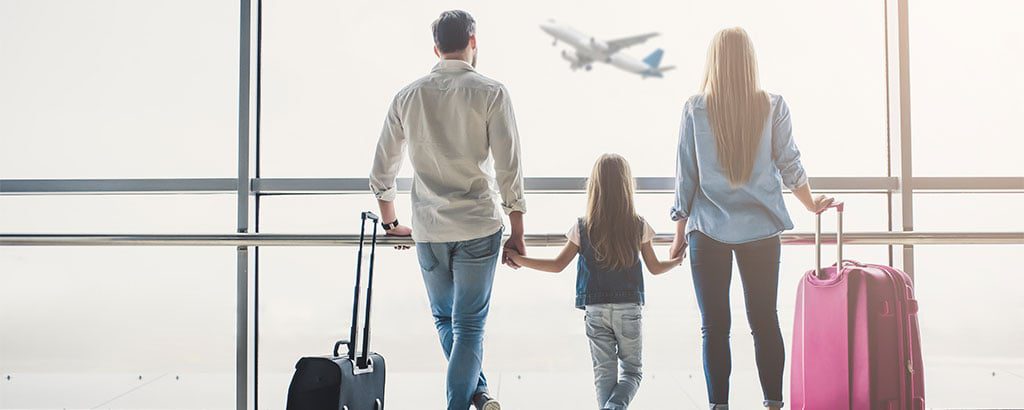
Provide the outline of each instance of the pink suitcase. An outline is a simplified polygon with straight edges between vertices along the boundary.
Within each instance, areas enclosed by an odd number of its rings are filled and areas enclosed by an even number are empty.
[[[925,408],[923,371],[917,315],[918,305],[914,297],[912,280],[906,273],[888,266],[861,263],[842,259],[842,202],[834,205],[838,212],[837,239],[838,265],[808,271],[800,281],[796,302],[792,354],[791,402],[794,409],[822,410],[847,409],[917,410]],[[821,213],[817,217],[815,243],[817,268],[821,266]]]

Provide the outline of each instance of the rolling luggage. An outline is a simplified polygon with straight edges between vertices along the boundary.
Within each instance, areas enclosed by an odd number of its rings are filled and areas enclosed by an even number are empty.
[[[296,370],[288,390],[287,410],[383,410],[385,393],[385,362],[381,355],[369,351],[370,322],[375,250],[379,218],[371,212],[363,212],[354,291],[352,321],[349,340],[335,342],[332,356],[306,357],[300,359],[296,365]],[[362,334],[361,350],[357,350],[359,310],[362,259],[366,220],[373,222],[366,295],[365,322]],[[347,353],[339,356],[339,348],[343,345],[347,346]]]
[[[838,211],[837,242],[838,263],[834,266],[821,268],[821,213],[817,215],[815,243],[816,267],[806,273],[800,282],[797,295],[792,348],[791,401],[793,409],[823,410],[846,409],[918,410],[925,408],[923,371],[917,315],[918,305],[914,297],[912,281],[906,273],[888,266],[861,263],[842,259],[842,203],[831,205]]]

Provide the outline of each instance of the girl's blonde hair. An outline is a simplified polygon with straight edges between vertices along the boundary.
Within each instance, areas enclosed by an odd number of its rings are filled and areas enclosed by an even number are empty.
[[[751,174],[757,150],[770,108],[769,96],[759,85],[756,55],[751,41],[746,31],[739,27],[720,30],[716,35],[709,46],[702,90],[706,98],[709,120],[717,142],[718,159],[732,186],[737,186],[747,182]]]
[[[588,200],[585,218],[585,228],[598,263],[602,266],[614,270],[628,269],[636,263],[642,232],[642,222],[634,208],[634,181],[628,163],[622,156],[615,154],[604,154],[595,163],[587,187]]]

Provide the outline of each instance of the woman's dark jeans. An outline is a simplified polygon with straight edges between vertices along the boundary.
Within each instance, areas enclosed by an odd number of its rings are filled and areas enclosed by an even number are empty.
[[[766,405],[782,406],[782,382],[785,359],[785,353],[776,310],[780,255],[780,241],[778,236],[740,244],[728,244],[717,241],[698,231],[692,231],[688,236],[692,275],[698,303],[702,316],[703,358],[709,401],[714,404],[727,404],[728,400],[731,365],[729,338],[731,323],[729,293],[734,253],[737,262],[743,287],[747,316],[752,331],[755,347],[756,362]]]

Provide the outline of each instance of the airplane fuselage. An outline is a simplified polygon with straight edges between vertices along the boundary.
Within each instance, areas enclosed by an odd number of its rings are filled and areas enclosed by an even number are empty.
[[[595,37],[589,36],[568,26],[554,23],[543,23],[540,29],[552,36],[556,42],[562,42],[574,47],[577,60],[589,60],[609,64],[623,70],[643,75],[649,75],[651,67],[636,58],[622,52],[609,51],[608,45]],[[578,65],[574,62],[573,69],[589,65],[588,63]]]

